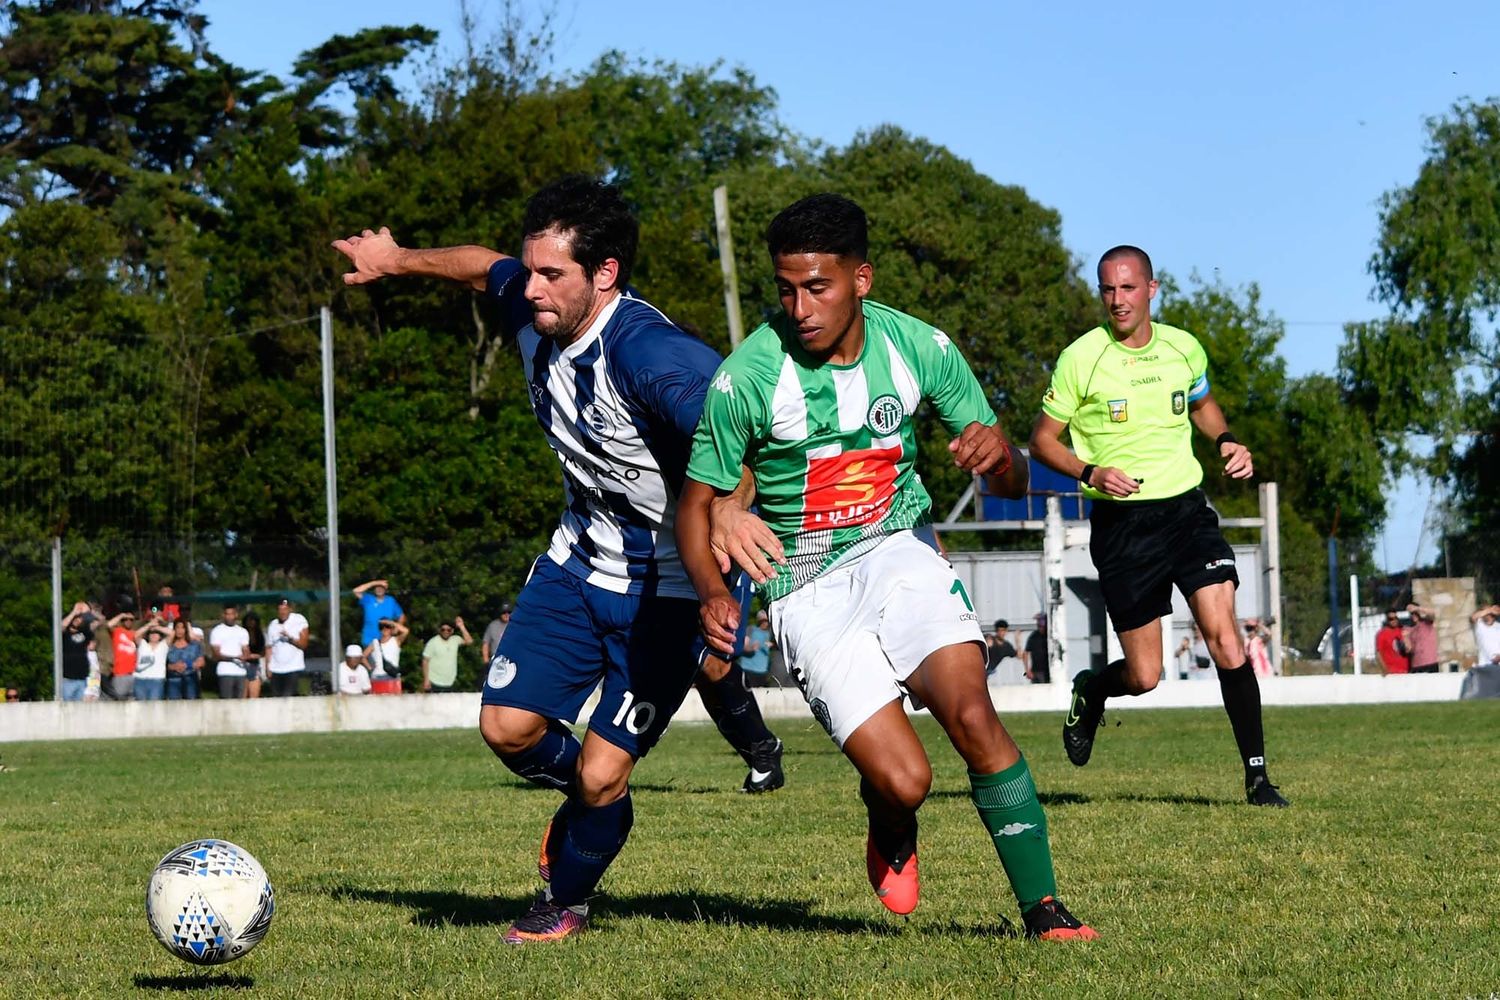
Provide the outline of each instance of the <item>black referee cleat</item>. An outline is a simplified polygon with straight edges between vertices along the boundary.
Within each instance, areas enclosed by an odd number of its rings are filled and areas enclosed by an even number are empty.
[[[1287,808],[1290,804],[1279,792],[1278,787],[1271,784],[1265,776],[1258,776],[1247,787],[1247,800],[1250,805],[1278,808]]]
[[[1090,758],[1098,726],[1103,714],[1103,702],[1096,706],[1090,705],[1083,693],[1084,684],[1095,674],[1091,669],[1079,673],[1074,679],[1070,709],[1062,730],[1063,744],[1069,760],[1076,766],[1084,766]]]
[[[785,781],[781,763],[783,748],[782,742],[777,738],[773,738],[752,744],[749,763],[750,769],[741,790],[750,794],[770,792],[783,787]]]

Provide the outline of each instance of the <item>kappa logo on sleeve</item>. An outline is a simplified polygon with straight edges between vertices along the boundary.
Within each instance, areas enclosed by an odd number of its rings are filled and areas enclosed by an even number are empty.
[[[939,347],[942,352],[945,356],[951,343],[951,339],[946,334],[941,331],[935,331],[932,338]]]
[[[713,388],[728,396],[733,397],[733,388],[731,375],[727,372],[720,372],[715,378],[712,383]]]

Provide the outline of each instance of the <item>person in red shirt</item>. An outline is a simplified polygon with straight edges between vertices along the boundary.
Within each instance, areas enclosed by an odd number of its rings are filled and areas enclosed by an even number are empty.
[[[1376,651],[1385,674],[1405,674],[1410,672],[1410,651],[1406,644],[1404,632],[1400,624],[1398,612],[1394,609],[1387,611],[1384,624],[1376,634]]]
[[[111,638],[112,656],[112,674],[108,681],[107,696],[114,700],[123,701],[132,699],[137,659],[136,655],[137,643],[133,632],[136,622],[133,613],[126,611],[115,616],[108,623]]]

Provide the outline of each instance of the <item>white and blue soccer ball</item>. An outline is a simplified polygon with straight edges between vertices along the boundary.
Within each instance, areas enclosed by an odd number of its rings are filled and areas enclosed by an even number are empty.
[[[188,962],[201,965],[217,965],[241,958],[267,935],[275,909],[273,889],[261,864],[243,848],[224,840],[206,839],[183,844],[163,857],[152,874],[146,894],[146,911],[151,930],[167,951]]]

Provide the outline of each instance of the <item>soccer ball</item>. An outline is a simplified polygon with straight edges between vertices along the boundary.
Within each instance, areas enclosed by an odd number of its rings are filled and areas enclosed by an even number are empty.
[[[268,932],[275,909],[273,890],[261,864],[244,849],[225,840],[205,839],[184,844],[163,857],[152,874],[146,894],[146,912],[152,932],[169,953],[198,965],[215,965],[233,961],[248,953]]]

